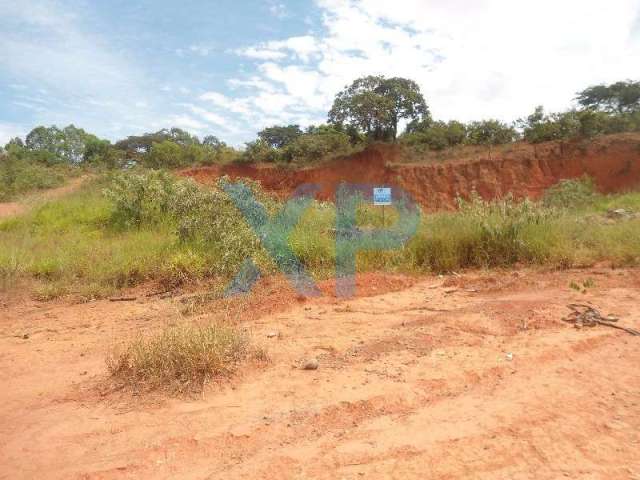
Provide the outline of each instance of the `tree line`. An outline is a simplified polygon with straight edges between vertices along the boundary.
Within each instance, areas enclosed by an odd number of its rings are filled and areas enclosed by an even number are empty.
[[[494,119],[465,123],[453,120],[447,122],[433,119],[427,103],[416,82],[399,77],[367,76],[356,80],[337,94],[328,115],[326,124],[302,128],[298,125],[275,125],[264,129],[242,149],[233,148],[211,134],[201,139],[180,128],[172,128],[130,137],[111,143],[72,125],[64,128],[37,126],[24,139],[17,137],[9,141],[2,153],[2,162],[19,161],[34,162],[45,165],[98,165],[110,168],[121,168],[134,165],[142,165],[152,168],[170,168],[238,162],[306,163],[332,156],[347,154],[372,142],[393,142],[435,150],[441,150],[461,145],[484,145],[488,147],[523,140],[532,143],[575,138],[590,138],[596,135],[640,130],[640,82],[626,81],[592,86],[578,93],[575,99],[578,107],[559,113],[548,113],[540,106],[531,114],[510,124]]]

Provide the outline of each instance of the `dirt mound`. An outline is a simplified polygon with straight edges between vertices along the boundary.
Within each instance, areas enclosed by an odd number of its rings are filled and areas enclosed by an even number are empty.
[[[259,180],[267,190],[274,192],[283,198],[288,196],[302,184],[313,183],[321,186],[318,199],[332,199],[337,185],[342,182],[400,186],[409,192],[418,203],[428,210],[449,209],[454,207],[456,196],[467,197],[474,190],[487,199],[499,197],[511,192],[517,197],[538,198],[545,189],[562,179],[579,177],[584,174],[591,176],[600,190],[605,193],[624,191],[640,185],[640,134],[620,134],[601,137],[591,141],[553,142],[537,145],[518,144],[495,154],[489,160],[487,151],[474,158],[456,159],[440,162],[427,161],[418,157],[411,163],[400,163],[402,152],[401,147],[389,145],[375,145],[360,153],[315,167],[297,170],[263,165],[253,166],[233,165],[196,168],[181,173],[203,183],[212,183],[220,176],[227,175],[234,179],[243,177]]]

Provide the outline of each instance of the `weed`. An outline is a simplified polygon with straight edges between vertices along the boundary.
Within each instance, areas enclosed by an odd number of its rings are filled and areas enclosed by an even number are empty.
[[[123,348],[114,350],[107,358],[107,367],[112,377],[118,384],[136,391],[144,391],[160,389],[176,393],[192,393],[200,391],[210,382],[231,376],[242,362],[250,358],[266,359],[266,354],[263,350],[251,348],[248,334],[236,327],[219,324],[210,324],[203,326],[188,324],[168,326],[155,335],[137,337]]]

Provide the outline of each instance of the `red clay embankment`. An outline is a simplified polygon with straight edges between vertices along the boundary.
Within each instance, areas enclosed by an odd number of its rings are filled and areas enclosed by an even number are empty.
[[[493,153],[490,160],[486,151],[473,158],[455,159],[438,162],[413,159],[412,163],[400,163],[402,152],[399,146],[387,145],[375,145],[360,153],[311,168],[294,169],[260,165],[256,166],[236,165],[205,167],[182,171],[183,175],[192,177],[201,183],[211,183],[224,174],[234,178],[251,178],[260,181],[265,189],[286,197],[299,186],[306,183],[320,184],[319,199],[332,199],[336,186],[341,182],[402,186],[427,210],[452,209],[457,195],[467,197],[474,189],[485,199],[497,198],[511,192],[517,197],[538,198],[545,189],[563,179],[574,178],[586,174],[594,179],[599,190],[605,193],[624,191],[640,186],[640,134],[621,134],[600,137],[592,141],[552,142],[535,146],[520,144]]]

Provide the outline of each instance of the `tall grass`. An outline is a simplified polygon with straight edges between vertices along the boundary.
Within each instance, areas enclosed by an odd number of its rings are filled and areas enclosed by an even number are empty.
[[[0,222],[0,288],[8,289],[23,283],[33,283],[38,295],[44,299],[70,293],[86,298],[106,296],[120,289],[148,281],[158,282],[167,288],[202,279],[230,280],[247,258],[254,258],[263,271],[275,272],[275,265],[243,217],[223,191],[218,188],[209,189],[159,173],[125,173],[118,177],[95,180],[77,192],[44,205],[24,216]],[[468,268],[503,267],[518,264],[543,264],[561,268],[607,261],[614,265],[637,265],[640,261],[640,219],[637,215],[621,220],[607,219],[605,213],[610,209],[623,208],[631,212],[640,212],[640,193],[604,196],[566,182],[550,192],[545,199],[549,206],[529,201],[517,202],[510,198],[488,203],[477,197],[461,203],[458,211],[424,215],[417,232],[404,247],[386,251],[358,252],[358,270],[381,270],[447,272]],[[333,204],[314,201],[299,220],[288,239],[288,244],[299,260],[313,276],[328,277],[335,269],[336,214]],[[383,227],[380,208],[361,206],[356,215],[358,227],[364,230]],[[266,196],[255,183],[250,186],[271,215],[282,206]],[[397,220],[397,212],[387,208],[386,221],[387,228]]]
[[[59,165],[49,166],[35,162],[22,159],[11,158],[8,156],[0,156],[0,202],[4,202],[12,200],[21,195],[29,192],[48,189],[63,185],[67,178],[79,175],[80,169],[67,165]]]

